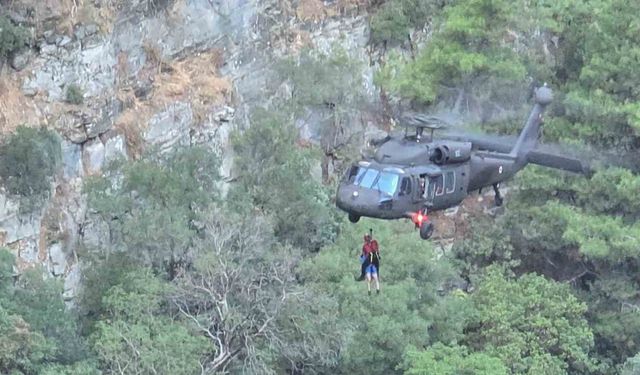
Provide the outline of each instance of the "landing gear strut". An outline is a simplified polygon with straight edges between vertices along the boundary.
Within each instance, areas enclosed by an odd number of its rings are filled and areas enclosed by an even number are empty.
[[[503,203],[503,198],[500,193],[499,188],[499,184],[497,183],[492,185],[494,186],[493,187],[495,195],[495,205],[498,207],[502,205]]]

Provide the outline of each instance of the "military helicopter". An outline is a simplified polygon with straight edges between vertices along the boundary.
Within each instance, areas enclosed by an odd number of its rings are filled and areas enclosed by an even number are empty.
[[[427,120],[405,125],[405,134],[389,135],[372,143],[376,148],[373,156],[367,157],[351,166],[342,178],[337,189],[336,206],[347,212],[350,222],[357,223],[362,216],[383,219],[395,219],[408,218],[413,221],[422,239],[430,239],[435,227],[428,217],[429,213],[458,205],[471,192],[492,186],[495,194],[495,205],[500,206],[504,202],[499,190],[499,184],[513,176],[530,163],[577,173],[588,173],[589,169],[580,159],[545,151],[538,143],[545,108],[553,101],[553,92],[546,84],[534,91],[535,104],[515,143],[505,141],[503,137],[445,136],[441,139],[434,139],[434,131],[444,126]],[[409,128],[415,128],[415,133],[409,134]],[[424,129],[430,129],[430,135],[425,135]]]

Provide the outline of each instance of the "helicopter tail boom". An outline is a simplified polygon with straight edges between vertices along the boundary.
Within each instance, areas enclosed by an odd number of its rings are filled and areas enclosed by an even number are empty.
[[[527,161],[530,163],[577,173],[588,174],[591,172],[591,168],[583,160],[569,156],[559,155],[539,150],[533,150],[527,154]]]

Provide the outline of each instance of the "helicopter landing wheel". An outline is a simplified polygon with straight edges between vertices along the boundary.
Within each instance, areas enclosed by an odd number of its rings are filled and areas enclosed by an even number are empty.
[[[432,222],[428,221],[421,224],[420,229],[420,237],[425,240],[429,239],[433,234],[434,230],[434,226]]]
[[[348,216],[349,221],[353,223],[357,223],[360,219],[360,216],[358,215],[352,214],[354,213],[349,213]]]
[[[494,201],[496,206],[499,207],[503,204],[503,198],[499,190],[499,184],[497,183],[493,185],[493,186],[495,197],[495,201]]]

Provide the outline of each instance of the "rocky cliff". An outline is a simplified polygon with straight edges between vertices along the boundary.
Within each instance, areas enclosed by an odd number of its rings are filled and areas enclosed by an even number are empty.
[[[106,164],[119,157],[136,158],[147,148],[156,147],[162,151],[185,145],[205,145],[221,156],[221,174],[230,178],[232,157],[228,138],[231,130],[250,127],[249,111],[256,106],[267,106],[278,88],[270,87],[274,64],[281,58],[295,53],[305,46],[327,49],[336,43],[343,45],[351,55],[366,62],[364,89],[375,98],[367,49],[368,27],[360,1],[279,0],[23,0],[19,1],[0,1],[1,13],[31,31],[32,47],[12,56],[0,74],[0,129],[5,135],[21,124],[53,128],[63,137],[63,171],[56,179],[46,204],[35,212],[24,213],[18,200],[0,193],[0,245],[9,247],[18,256],[20,269],[41,263],[51,275],[65,278],[65,298],[72,298],[80,278],[78,249],[107,242],[109,237],[106,227],[89,213],[81,190],[84,177],[101,173]],[[314,138],[313,124],[300,121],[301,135]]]

